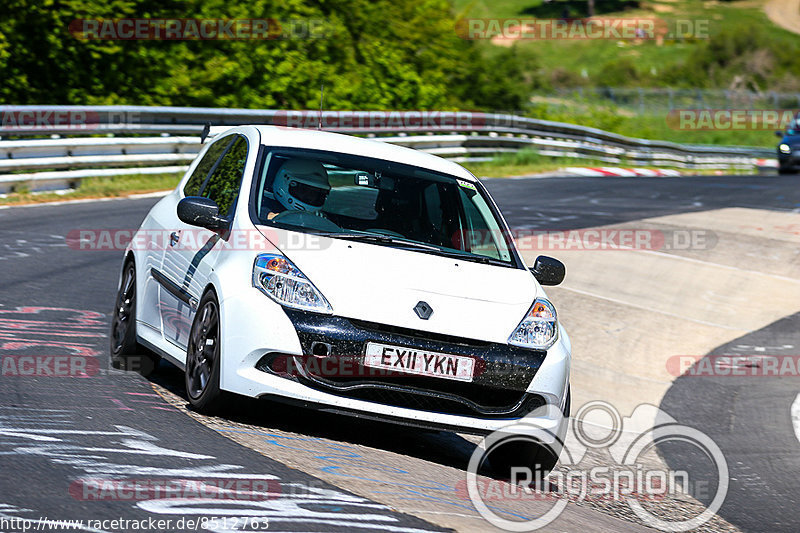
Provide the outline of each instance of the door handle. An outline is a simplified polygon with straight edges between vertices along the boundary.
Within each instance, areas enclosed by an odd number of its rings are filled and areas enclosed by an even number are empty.
[[[173,247],[178,244],[180,237],[180,236],[179,232],[172,232],[170,235],[170,246]]]

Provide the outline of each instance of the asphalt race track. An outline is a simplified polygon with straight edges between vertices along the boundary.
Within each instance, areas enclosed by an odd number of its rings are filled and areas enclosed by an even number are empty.
[[[779,406],[793,404],[799,393],[796,380],[786,379],[733,377],[722,379],[693,375],[691,370],[676,381],[663,400],[662,407],[681,422],[702,429],[720,445],[731,469],[732,485],[720,515],[748,531],[797,531],[799,520],[795,511],[800,504],[800,482],[797,475],[800,470],[800,455],[798,451],[798,436],[792,426],[786,423],[786,413]],[[795,348],[800,330],[800,314],[795,314],[713,350],[709,356],[746,356],[757,360],[765,354],[786,354]],[[672,455],[667,451],[665,458],[672,468],[685,468],[692,459]],[[721,405],[727,406],[723,411],[718,410]]]
[[[3,227],[0,323],[0,345],[4,356],[79,354],[96,356],[100,364],[91,378],[4,376],[0,382],[0,451],[3,475],[0,484],[0,517],[18,517],[36,520],[101,519],[176,519],[199,520],[210,515],[206,508],[195,506],[147,507],[148,500],[126,501],[107,499],[92,489],[97,480],[124,473],[138,479],[194,478],[244,481],[268,493],[290,495],[273,515],[268,512],[270,530],[299,529],[327,531],[358,531],[361,524],[391,531],[425,531],[441,529],[414,517],[408,516],[340,490],[225,439],[166,404],[144,380],[125,373],[107,373],[108,303],[113,302],[119,254],[105,252],[87,253],[69,249],[64,242],[67,228],[94,227],[136,228],[154,199],[2,210]],[[265,497],[248,503],[260,508],[276,499]],[[193,526],[178,527],[175,521],[166,530],[203,530]],[[236,502],[223,502],[222,507],[235,509]]]
[[[0,391],[0,531],[17,531],[2,520],[133,519],[173,520],[163,530],[254,531],[267,524],[242,522],[241,516],[269,520],[269,531],[422,531],[490,529],[469,510],[469,500],[456,499],[451,481],[463,475],[475,439],[290,410],[257,402],[242,402],[245,412],[209,419],[189,412],[180,397],[182,378],[175,369],[164,362],[151,380],[107,369],[108,328],[122,254],[118,251],[84,251],[68,246],[66,234],[77,229],[136,229],[156,198],[132,199],[0,209],[0,354],[3,358]],[[715,530],[800,531],[797,513],[800,484],[800,445],[788,410],[800,390],[798,377],[720,379],[682,375],[641,401],[655,403],[680,422],[708,433],[724,451],[731,471],[731,487]],[[512,227],[527,230],[567,230],[636,223],[641,220],[741,208],[755,212],[787,214],[800,212],[800,179],[793,177],[716,176],[676,178],[585,178],[495,179],[485,181]],[[787,313],[703,354],[797,353],[800,342],[800,315]],[[191,502],[158,498],[158,481],[180,478],[244,483],[259,495],[247,501]],[[613,506],[570,506],[548,530],[636,531],[646,529],[637,519]],[[70,356],[78,354],[91,361],[82,378],[50,376],[43,366],[31,376],[18,371],[25,356]],[[152,491],[143,497],[111,498],[96,490],[99,481],[124,477],[149,481]],[[666,447],[659,452],[671,468],[703,469],[694,458]],[[424,472],[439,472],[449,496],[421,488]],[[359,465],[347,464],[349,476],[341,476],[342,463],[329,464],[332,453],[358,458]],[[567,308],[585,301],[553,289],[555,303],[563,296]],[[569,329],[574,341],[589,337],[591,329]],[[118,531],[126,528],[91,525],[85,531]],[[742,263],[761,261],[760,257],[742,256]],[[226,517],[229,522],[207,522],[212,517]],[[800,261],[786,266],[797,272]]]

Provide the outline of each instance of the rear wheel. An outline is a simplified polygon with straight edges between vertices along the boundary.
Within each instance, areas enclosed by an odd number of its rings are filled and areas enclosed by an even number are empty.
[[[150,375],[157,366],[160,358],[153,354],[137,343],[136,336],[136,272],[135,265],[132,260],[128,260],[123,269],[123,273],[112,318],[110,341],[110,364],[112,368],[128,371],[133,371],[145,376]]]
[[[187,355],[185,369],[185,380],[187,395],[190,403],[197,411],[209,413],[218,411],[223,405],[224,398],[220,386],[220,345],[221,339],[219,305],[214,292],[209,292],[204,295],[200,303],[192,325],[187,348]]]

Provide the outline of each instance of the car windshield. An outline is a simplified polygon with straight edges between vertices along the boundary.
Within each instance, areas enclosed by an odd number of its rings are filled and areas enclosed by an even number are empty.
[[[322,151],[281,149],[268,151],[254,185],[254,210],[259,223],[297,231],[320,233],[330,237],[356,240],[461,258],[467,260],[516,266],[505,231],[480,186],[470,181],[420,168],[382,160]]]

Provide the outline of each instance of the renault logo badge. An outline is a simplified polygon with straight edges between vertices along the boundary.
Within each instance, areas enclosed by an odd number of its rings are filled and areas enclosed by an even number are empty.
[[[420,317],[418,318],[425,320],[429,319],[433,312],[433,310],[429,304],[423,301],[419,301],[414,308],[415,313]]]

